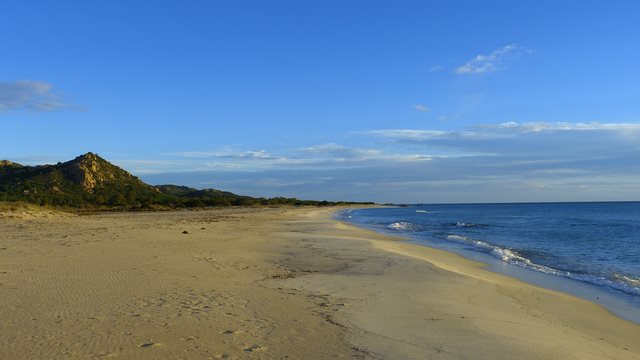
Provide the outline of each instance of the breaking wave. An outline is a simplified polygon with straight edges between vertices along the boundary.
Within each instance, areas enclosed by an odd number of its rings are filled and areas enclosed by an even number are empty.
[[[409,222],[395,222],[388,225],[387,224],[387,228],[399,231],[411,231],[416,229],[415,225]]]
[[[449,241],[470,245],[477,249],[490,254],[504,262],[532,270],[557,276],[564,277],[606,287],[640,297],[640,278],[637,278],[625,275],[615,274],[610,278],[591,274],[576,273],[569,271],[564,271],[536,263],[527,258],[515,249],[505,248],[489,244],[483,241],[460,235],[447,235],[443,238]]]
[[[459,227],[485,227],[489,225],[484,224],[480,224],[461,222],[456,222],[455,224],[451,224],[451,225]]]

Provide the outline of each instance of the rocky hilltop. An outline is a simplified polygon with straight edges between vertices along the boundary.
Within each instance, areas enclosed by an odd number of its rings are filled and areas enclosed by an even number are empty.
[[[67,170],[72,180],[86,191],[92,191],[98,187],[104,187],[115,181],[122,181],[139,185],[144,183],[129,173],[109,163],[105,160],[93,153],[89,152],[65,164],[64,168]]]
[[[8,160],[0,160],[0,172],[6,171],[9,169],[13,169],[22,167],[22,165],[15,163],[12,162]]]

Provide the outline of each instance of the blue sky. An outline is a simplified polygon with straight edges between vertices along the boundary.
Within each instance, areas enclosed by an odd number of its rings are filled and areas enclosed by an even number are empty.
[[[154,184],[172,182],[201,188],[213,187],[251,195],[393,202],[454,202],[640,200],[640,70],[640,4],[636,1],[484,1],[233,1],[108,1],[23,1],[4,4],[0,17],[0,32],[4,34],[0,60],[0,157],[28,164],[53,163],[91,150]]]

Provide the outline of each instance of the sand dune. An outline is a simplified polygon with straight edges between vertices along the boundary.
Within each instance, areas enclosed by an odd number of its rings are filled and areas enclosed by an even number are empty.
[[[35,205],[23,203],[8,203],[0,202],[0,220],[5,219],[22,219],[24,220],[40,218],[64,218],[75,217],[76,215],[71,213],[53,209],[40,207]]]
[[[213,359],[217,358],[286,359],[368,358],[401,359],[640,359],[640,327],[613,316],[597,305],[482,270],[481,265],[445,252],[414,246],[328,219],[329,209],[233,209],[191,212],[112,214],[70,217],[61,216],[1,217],[0,225],[0,359],[82,359],[91,358],[146,359]]]

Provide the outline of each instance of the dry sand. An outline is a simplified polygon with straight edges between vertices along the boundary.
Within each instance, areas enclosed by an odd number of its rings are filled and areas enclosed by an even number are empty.
[[[482,269],[482,265],[446,252],[412,245],[330,219],[330,209],[233,209],[191,212],[150,213],[79,216],[0,214],[0,359],[82,359],[108,357],[119,359],[207,359],[212,358],[313,359],[349,358],[384,359],[640,359],[640,326],[615,317],[598,305],[564,294],[539,288]]]

